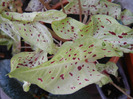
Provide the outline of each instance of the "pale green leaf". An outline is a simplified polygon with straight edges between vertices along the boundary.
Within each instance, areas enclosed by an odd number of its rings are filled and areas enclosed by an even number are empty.
[[[121,9],[120,5],[115,4],[107,1],[108,0],[81,0],[82,15],[83,14],[93,15],[100,14],[105,15],[109,15],[115,18],[120,19]],[[79,6],[78,1],[74,0],[69,0],[70,3],[66,6],[65,5],[65,10],[67,14],[79,14]]]
[[[65,18],[66,18],[66,14],[65,14],[61,11],[53,10],[49,10],[45,12],[38,12],[24,13],[20,14],[22,13],[10,12],[3,12],[2,15],[3,17],[7,18],[12,21],[28,22],[34,22],[32,21],[36,22],[40,21],[48,23],[53,23],[51,22],[61,20]]]
[[[88,34],[94,37],[95,38],[101,39],[108,42],[109,44],[110,42],[112,46],[115,50],[119,51],[122,51],[126,53],[131,53],[129,52],[133,53],[133,30],[130,28],[126,26],[124,26],[120,24],[113,18],[109,16],[105,15],[95,15],[91,17],[91,21],[88,25],[89,28],[88,29],[86,25],[82,30],[83,34]],[[89,32],[86,31],[93,27],[93,31],[89,33]]]
[[[13,23],[9,20],[5,18],[3,18],[0,14],[0,29],[10,37],[15,41],[18,42],[20,38],[19,37],[16,33],[16,29],[13,27]]]
[[[122,21],[124,25],[129,25],[133,23],[133,13],[130,11],[126,9],[127,10],[124,10],[121,14],[121,21]]]
[[[50,32],[48,30],[45,26],[37,22],[24,24],[19,22],[13,22],[14,28],[16,28],[16,29],[21,37],[25,39],[24,40],[28,42],[29,43],[31,44],[29,45],[34,45],[42,50],[44,50],[50,53],[53,53],[53,50],[55,46],[53,43],[53,39]]]
[[[77,39],[77,38],[83,36],[81,35],[80,34],[80,30],[84,25],[84,24],[76,20],[69,17],[62,20],[58,21],[56,21],[52,22],[52,27],[55,33],[60,37],[64,39],[72,40]]]
[[[102,80],[108,79],[108,77],[98,72],[95,66],[95,60],[107,56],[107,57],[116,56],[120,56],[108,45],[109,44],[101,40],[96,39],[88,36],[88,37],[79,38],[73,42],[68,42],[64,43],[55,55],[51,60],[42,64],[41,65],[34,68],[30,68],[24,67],[18,68],[14,70],[9,74],[11,76],[9,77],[14,77],[22,81],[27,81],[31,83],[36,84],[43,89],[51,93],[56,94],[69,94],[74,92],[90,84],[95,83]],[[15,64],[17,63],[12,63],[12,65]],[[104,42],[104,46],[103,45]]]
[[[41,50],[40,51],[28,52],[22,52],[13,56],[11,60],[11,71],[13,71],[17,68],[26,67],[32,68],[37,66],[47,61],[47,53]]]

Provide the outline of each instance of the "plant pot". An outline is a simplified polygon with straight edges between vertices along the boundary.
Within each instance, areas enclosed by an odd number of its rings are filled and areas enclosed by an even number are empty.
[[[131,86],[131,92],[132,90],[131,94],[133,95],[133,71],[132,73],[133,67],[133,54],[125,54],[125,58],[124,59],[126,63],[126,67],[128,72],[127,74],[129,78],[129,82]]]
[[[118,66],[118,72],[119,73],[121,78],[122,78],[122,81],[120,83],[123,83],[125,91],[125,89],[127,94],[130,94],[130,88],[126,77],[122,67],[122,64],[120,63],[120,61],[117,62],[117,66]],[[102,90],[104,86],[100,88],[97,84],[97,88],[99,92],[102,99],[112,99],[112,98],[107,97],[104,93],[103,90]],[[120,96],[117,97],[113,97],[113,99],[127,99],[127,96],[123,94],[121,94]],[[119,94],[117,92],[114,92],[114,94]],[[109,86],[109,85],[106,85],[106,86]],[[108,90],[108,89],[105,89]],[[112,87],[113,87],[113,86]],[[113,89],[113,88],[112,88]],[[122,89],[123,89],[123,88]],[[119,90],[118,91],[119,91]]]

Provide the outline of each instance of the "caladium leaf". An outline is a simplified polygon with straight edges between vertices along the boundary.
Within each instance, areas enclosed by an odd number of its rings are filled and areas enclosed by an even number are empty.
[[[45,90],[46,90],[54,94],[69,94],[74,92],[80,89],[81,88],[93,83],[95,83],[103,79],[105,80],[105,78],[108,79],[108,77],[98,72],[95,66],[95,60],[106,56],[110,57],[113,56],[119,56],[119,54],[112,49],[108,43],[104,42],[104,41],[93,38],[88,36],[89,37],[78,38],[80,39],[75,40],[75,42],[68,42],[64,43],[55,55],[51,60],[34,68],[30,68],[24,67],[18,68],[14,70],[9,74],[11,76],[9,77],[14,77],[22,81],[22,80],[27,81],[31,83],[36,84]],[[12,63],[12,65],[15,64],[17,63]]]
[[[28,5],[25,10],[26,11],[42,11],[44,9],[44,5],[38,0],[31,0],[28,4]]]
[[[126,9],[127,10],[124,10],[121,14],[121,21],[122,21],[124,25],[129,25],[133,23],[133,13],[130,11]]]
[[[120,5],[115,4],[107,1],[108,0],[81,0],[82,15],[83,14],[94,15],[98,14],[109,15],[115,18],[116,18],[120,19],[121,9]],[[65,7],[65,10],[67,14],[79,14],[79,6],[78,1],[74,0],[69,0],[69,4]]]
[[[131,53],[129,52],[133,53],[133,30],[130,28],[126,26],[124,26],[120,24],[113,18],[109,16],[105,15],[95,15],[91,17],[91,22],[87,25],[89,26],[85,26],[82,30],[83,34],[86,34],[87,36],[87,33],[92,36],[96,38],[101,39],[108,42],[112,44],[112,46],[115,50],[122,51],[126,53]],[[91,27],[93,28],[93,32],[87,32]],[[87,28],[88,27],[90,28]]]
[[[37,66],[47,61],[47,53],[46,52],[41,50],[39,52],[38,50],[34,52],[22,52],[18,54],[17,54],[14,56],[13,57],[11,60],[11,71],[13,71],[17,68],[26,67],[32,68]]]
[[[16,31],[14,27],[13,28],[13,23],[7,19],[3,18],[0,14],[0,29],[10,37],[15,41],[18,42],[20,38],[15,32]]]
[[[77,33],[80,32],[80,27],[81,29],[84,25],[84,24],[76,20],[69,17],[64,19],[63,20],[57,21],[52,22],[52,27],[55,33],[60,37],[64,39],[72,40],[76,39],[81,36],[83,36]]]
[[[39,48],[48,52],[52,54],[54,50],[55,45],[54,45],[52,36],[51,35],[51,34],[45,26],[37,22],[24,24],[19,22],[13,22],[14,26],[18,32],[21,37],[25,39],[24,40],[30,43],[30,45],[34,45]]]
[[[42,51],[38,51],[38,50],[34,52],[23,52],[16,55],[11,59],[11,71],[13,71],[17,68],[26,67],[24,66],[31,68],[38,66],[43,63],[47,61],[48,60],[47,57],[47,53],[41,50]],[[25,92],[29,91],[31,83],[30,83],[26,81],[24,81],[23,87],[24,91],[27,91]]]
[[[14,21],[27,22],[34,22],[32,21],[36,22],[40,21],[48,23],[50,23],[54,21],[62,20],[62,19],[66,18],[66,14],[61,11],[53,10],[49,10],[45,12],[39,12],[25,13],[19,14],[21,13],[11,12],[4,12],[3,11],[2,16],[9,19],[10,20]]]

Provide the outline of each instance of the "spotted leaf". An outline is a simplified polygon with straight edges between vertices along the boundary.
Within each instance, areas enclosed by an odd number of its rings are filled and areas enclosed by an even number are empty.
[[[129,52],[133,53],[133,30],[130,28],[126,26],[124,26],[120,24],[113,18],[109,16],[105,15],[95,15],[91,17],[91,21],[88,25],[89,28],[88,29],[86,25],[83,29],[82,28],[84,35],[86,32],[86,35],[88,34],[94,37],[95,38],[101,39],[108,42],[109,43],[111,43],[112,47],[116,50],[125,52],[126,53],[131,53]],[[85,31],[89,29],[90,29],[91,26],[93,28],[93,32],[87,32]]]
[[[7,19],[3,17],[0,15],[0,29],[6,34],[10,37],[15,41],[18,42],[20,38],[19,37],[14,31],[16,31],[14,27],[13,28],[13,23]]]
[[[50,32],[48,30],[45,26],[37,22],[24,24],[19,22],[13,22],[14,28],[16,28],[16,29],[21,37],[25,39],[24,40],[28,42],[29,43],[31,44],[29,45],[35,45],[37,47],[50,53],[53,53],[53,48],[55,47],[53,43],[53,39]]]
[[[105,15],[109,15],[115,18],[116,18],[120,19],[121,9],[120,5],[115,4],[107,1],[108,0],[81,0],[82,13],[84,14],[93,15],[100,14]],[[75,0],[69,0],[69,3],[65,8],[67,14],[79,14],[79,5],[77,1]]]
[[[100,58],[105,57],[105,55],[109,57],[114,56],[119,56],[118,53],[117,53],[105,42],[106,46],[103,46],[103,42],[105,41],[99,40],[91,37],[85,37],[75,40],[75,42],[68,42],[64,43],[52,59],[42,64],[41,65],[31,69],[26,67],[16,69],[9,74],[11,76],[9,77],[14,77],[22,81],[22,80],[27,81],[31,83],[36,84],[45,90],[51,93],[56,94],[69,94],[74,92],[90,84],[95,83],[102,80],[108,79],[109,78],[97,71],[97,70],[95,66],[96,62],[95,61]],[[102,49],[107,49],[106,51]]]
[[[72,40],[77,39],[80,35],[81,37],[80,33],[77,32],[80,32],[80,27],[81,29],[84,25],[84,24],[76,20],[69,17],[62,20],[58,21],[56,21],[52,22],[52,27],[56,34],[60,37],[64,39]]]
[[[19,14],[21,13],[11,12],[4,12],[3,11],[2,16],[9,19],[10,20],[14,21],[27,22],[34,22],[32,21],[36,22],[40,21],[48,23],[52,23],[50,22],[61,20],[65,18],[66,17],[66,13],[65,15],[62,11],[53,10],[49,10],[45,12],[39,12],[25,13]]]
[[[24,67],[33,68],[40,65],[41,64],[47,61],[47,53],[41,50],[39,52],[38,50],[34,52],[22,52],[13,56],[11,60],[11,71],[13,71],[18,68]]]
[[[121,14],[121,21],[122,21],[124,25],[129,25],[133,23],[133,13],[130,11],[126,9],[127,10],[124,10]]]

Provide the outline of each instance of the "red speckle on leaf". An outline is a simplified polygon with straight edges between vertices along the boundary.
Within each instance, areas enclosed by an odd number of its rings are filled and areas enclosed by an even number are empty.
[[[72,76],[74,75],[70,72],[69,71],[70,76]]]
[[[63,22],[62,24],[64,24]]]
[[[82,44],[80,45],[78,46],[81,47],[84,45]]]
[[[107,12],[107,15],[109,15],[109,12]]]
[[[127,35],[127,33],[122,33],[122,35]]]
[[[105,50],[107,49],[103,49],[101,50]]]
[[[104,4],[106,8],[108,7],[107,4]]]
[[[52,64],[56,61],[52,61],[51,64]]]
[[[92,76],[92,74],[89,75]]]
[[[77,63],[78,62],[75,62],[75,66]]]
[[[2,6],[5,6],[5,2],[2,2]]]
[[[106,20],[110,22],[111,24],[112,22],[108,19],[106,17]]]
[[[77,67],[78,71],[79,71],[83,68],[80,66]]]
[[[109,31],[110,34],[115,35],[116,35],[116,33]]]
[[[19,66],[15,67],[18,68],[19,68]]]
[[[103,28],[104,28],[104,26],[100,26]]]
[[[94,45],[93,44],[88,47],[90,48],[94,46]]]
[[[80,58],[77,59],[80,60]]]
[[[119,35],[119,36],[117,37],[122,38],[124,37]]]
[[[42,82],[44,81],[40,78],[37,79]]]
[[[84,67],[84,65],[81,66]]]
[[[91,71],[96,71],[94,69]]]
[[[81,83],[78,84],[81,85]]]
[[[87,79],[85,79],[85,81],[90,81]]]
[[[58,86],[57,88],[59,89],[61,87]]]
[[[23,30],[26,31],[26,29]]]
[[[93,57],[96,57],[96,54],[94,54]]]
[[[74,54],[75,57],[77,54]]]
[[[122,43],[125,45],[128,43],[126,42]]]
[[[51,73],[51,71],[48,72]]]
[[[69,49],[70,52],[72,49]]]
[[[82,51],[84,52],[88,51],[86,50]]]
[[[63,58],[58,61],[61,61],[65,58]]]
[[[71,55],[68,56],[71,57]]]
[[[93,52],[88,52],[88,54],[91,54]]]
[[[51,79],[54,79],[54,77],[51,77]]]
[[[75,58],[74,56],[73,60],[77,59]]]
[[[74,26],[71,26],[71,29],[74,29]]]
[[[63,81],[64,79],[64,74],[61,74],[60,77]]]
[[[38,37],[40,37],[40,34],[38,34]]]

